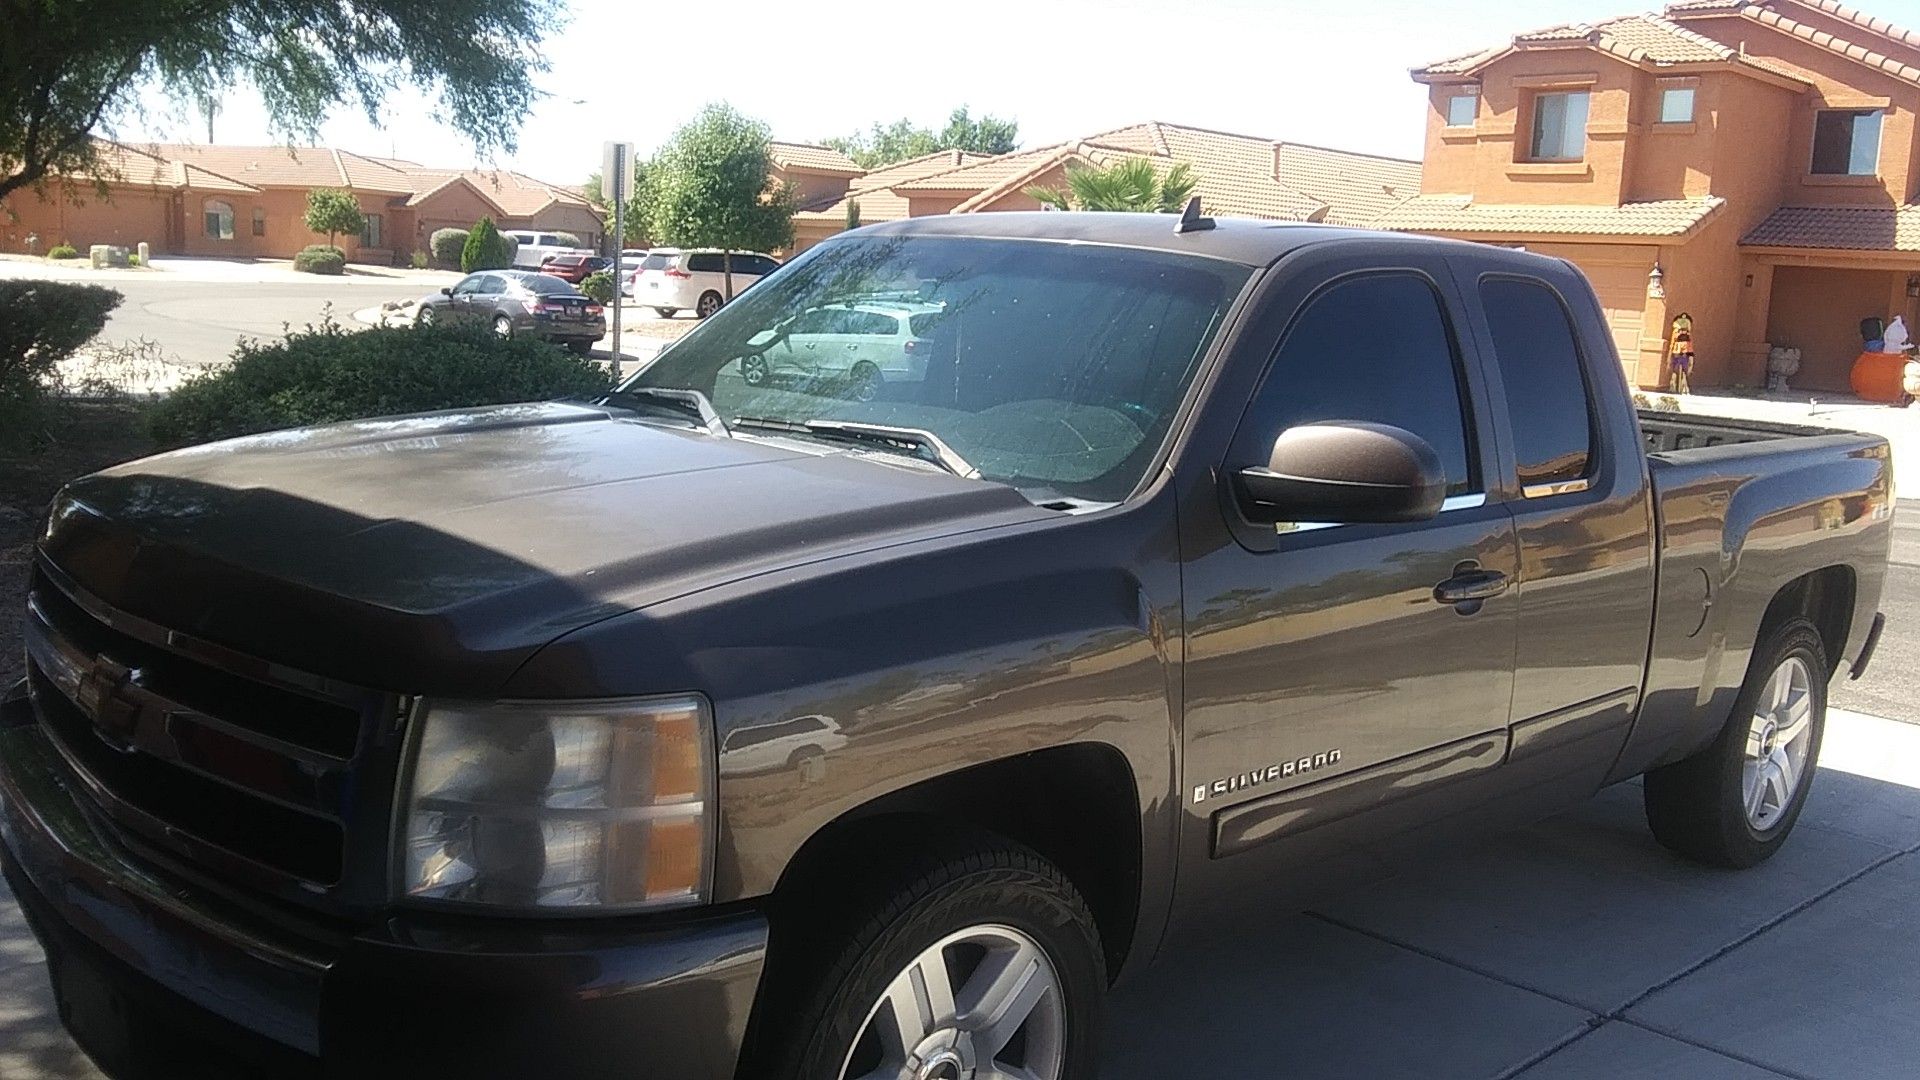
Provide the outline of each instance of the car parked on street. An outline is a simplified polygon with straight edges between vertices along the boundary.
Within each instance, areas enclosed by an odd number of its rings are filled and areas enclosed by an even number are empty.
[[[578,285],[592,274],[612,267],[612,260],[605,257],[580,254],[562,254],[555,256],[540,267],[539,272],[556,277],[571,284]]]
[[[874,225],[830,239],[745,294],[598,401],[512,404],[282,431],[162,454],[72,481],[35,528],[24,630],[28,677],[0,702],[0,867],[43,946],[61,1020],[108,1073],[690,1080],[1090,1080],[1098,1065],[1104,995],[1164,952],[1207,950],[1229,969],[1293,959],[1243,955],[1228,934],[1462,834],[1534,820],[1634,778],[1657,842],[1705,865],[1751,868],[1788,842],[1816,772],[1831,680],[1864,673],[1878,642],[1894,506],[1889,446],[1878,436],[1636,411],[1599,298],[1570,262],[1520,250],[1314,224],[1204,219],[1190,214],[947,214]],[[803,315],[932,308],[923,376],[850,401],[842,374],[749,381],[743,368]],[[1287,1065],[1272,1052],[1190,1074],[1266,1076]],[[1521,898],[1497,922],[1523,936],[1530,914]]]
[[[650,249],[625,249],[620,253],[619,266],[616,276],[622,296],[631,296],[634,277],[650,253]]]
[[[417,325],[485,325],[501,336],[529,335],[562,344],[583,356],[608,331],[603,306],[580,293],[578,288],[555,275],[517,270],[478,271],[420,301],[415,317]]]
[[[827,381],[844,380],[850,397],[863,401],[873,401],[888,382],[917,382],[925,379],[930,348],[929,337],[942,315],[943,305],[907,301],[871,300],[852,304],[838,304],[805,311],[768,332],[766,351],[742,359],[739,375],[749,385],[756,386],[790,377]]]
[[[721,251],[708,249],[686,250],[661,248],[652,250],[632,277],[630,293],[638,304],[652,307],[662,317],[671,317],[682,310],[692,310],[699,318],[707,318],[727,302],[727,275]],[[732,292],[735,297],[779,267],[778,261],[763,253],[736,251],[731,253]]]

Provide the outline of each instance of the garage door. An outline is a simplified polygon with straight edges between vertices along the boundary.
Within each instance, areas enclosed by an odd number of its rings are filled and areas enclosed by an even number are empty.
[[[1608,264],[1581,267],[1594,287],[1613,334],[1621,359],[1631,373],[1637,362],[1644,321],[1648,269],[1640,266]]]

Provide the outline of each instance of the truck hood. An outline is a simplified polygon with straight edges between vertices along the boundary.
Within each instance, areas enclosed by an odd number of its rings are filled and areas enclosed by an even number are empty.
[[[278,432],[167,453],[75,480],[55,500],[41,547],[56,571],[105,604],[179,631],[310,672],[386,689],[475,694],[498,685],[539,646],[587,623],[716,584],[818,560],[1047,515],[1008,486],[954,477],[868,454],[811,452],[755,439],[729,439],[589,406],[534,403]]]

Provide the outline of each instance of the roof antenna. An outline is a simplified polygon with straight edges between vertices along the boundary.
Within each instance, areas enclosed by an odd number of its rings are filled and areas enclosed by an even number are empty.
[[[1196,194],[1189,199],[1175,228],[1176,234],[1213,230],[1216,224],[1214,220],[1201,214],[1201,197]]]

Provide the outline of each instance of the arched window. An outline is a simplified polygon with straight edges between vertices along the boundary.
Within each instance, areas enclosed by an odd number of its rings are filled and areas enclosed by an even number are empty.
[[[219,240],[234,240],[234,212],[231,204],[221,200],[209,199],[203,203],[203,218],[205,235],[209,238]]]

